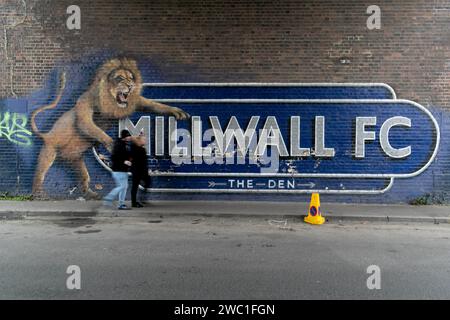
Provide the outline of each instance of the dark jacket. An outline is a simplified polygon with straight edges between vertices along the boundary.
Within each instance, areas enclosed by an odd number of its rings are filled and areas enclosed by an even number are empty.
[[[145,148],[132,144],[131,149],[131,154],[132,162],[131,171],[134,177],[144,177],[148,175],[147,153]]]
[[[131,149],[128,143],[128,148],[126,142],[118,138],[115,142],[111,158],[112,162],[112,170],[115,172],[128,172],[130,167],[123,163],[127,160],[131,161]]]

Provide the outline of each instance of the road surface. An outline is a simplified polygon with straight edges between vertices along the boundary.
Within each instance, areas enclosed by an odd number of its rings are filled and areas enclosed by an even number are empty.
[[[148,218],[31,218],[20,220],[5,220],[0,222],[0,299],[384,299],[450,299],[450,224],[420,224],[366,223],[362,222],[325,224],[321,226],[310,226],[298,220],[273,221],[262,218],[216,217],[197,217],[189,216],[167,217],[152,216]],[[69,265],[79,265],[81,289],[69,290],[66,285],[67,269]],[[371,264],[380,267],[380,289],[368,290],[367,285],[367,269]]]

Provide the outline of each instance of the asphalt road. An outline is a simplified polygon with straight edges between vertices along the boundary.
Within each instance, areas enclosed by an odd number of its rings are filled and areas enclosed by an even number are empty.
[[[450,299],[450,224],[416,224],[366,223],[326,224],[322,226],[310,226],[298,221],[278,222],[252,218],[227,218],[209,217],[203,218],[185,216],[177,217],[70,219],[30,219],[0,222],[0,299],[378,299],[382,298],[391,299]],[[66,286],[68,265],[78,265],[81,270],[81,290],[69,290]],[[371,265],[378,265],[381,271],[381,289],[368,290],[366,281],[369,276],[366,269]]]

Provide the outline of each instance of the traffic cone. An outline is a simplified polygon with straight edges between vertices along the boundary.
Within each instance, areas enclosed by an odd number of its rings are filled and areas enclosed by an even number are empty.
[[[321,214],[320,202],[320,198],[318,193],[313,193],[311,197],[311,200],[308,215],[304,218],[304,222],[316,225],[320,225],[324,223],[325,219]]]

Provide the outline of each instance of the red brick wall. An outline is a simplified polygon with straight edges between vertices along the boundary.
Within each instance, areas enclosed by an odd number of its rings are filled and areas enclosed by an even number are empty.
[[[366,9],[374,1],[148,1],[70,1],[28,0],[25,18],[22,1],[5,0],[6,6],[13,10],[1,10],[1,21],[6,23],[7,44],[2,38],[3,49],[0,53],[3,76],[0,80],[0,96],[12,95],[10,79],[12,75],[12,88],[17,95],[24,95],[43,85],[43,80],[56,63],[75,61],[84,55],[101,50],[115,50],[124,54],[137,54],[152,58],[165,73],[168,81],[201,77],[205,81],[284,81],[307,82],[386,82],[393,86],[399,96],[414,99],[423,104],[435,104],[445,108],[449,107],[450,81],[450,0],[375,1],[381,7],[382,30],[368,30]],[[71,31],[66,28],[66,8],[73,3],[81,7],[82,21],[81,30]],[[186,69],[169,67],[176,64],[192,67],[198,74],[186,74]],[[344,58],[350,63],[341,63]]]
[[[264,82],[383,82],[392,86],[399,97],[416,101],[422,105],[436,107],[445,112],[450,106],[450,0],[348,1],[315,0],[303,1],[184,1],[42,0],[3,0],[0,5],[0,21],[2,28],[0,59],[0,98],[26,96],[44,86],[44,82],[55,67],[81,60],[84,56],[111,51],[124,55],[140,56],[154,62],[167,81]],[[81,30],[68,30],[66,26],[66,8],[73,3],[81,7]],[[366,8],[374,3],[381,8],[381,30],[368,30]]]

